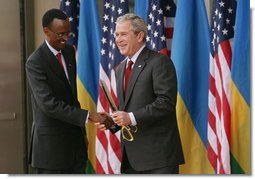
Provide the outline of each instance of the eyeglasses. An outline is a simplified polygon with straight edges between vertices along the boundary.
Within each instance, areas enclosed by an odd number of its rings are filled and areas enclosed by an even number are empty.
[[[72,34],[72,32],[68,31],[70,32],[63,32],[59,33],[55,32],[50,29],[49,30],[53,33],[59,38],[64,38],[62,37],[67,36],[69,38]]]

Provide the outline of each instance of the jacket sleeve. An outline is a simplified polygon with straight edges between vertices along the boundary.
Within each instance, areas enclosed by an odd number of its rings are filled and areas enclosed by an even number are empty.
[[[155,95],[155,99],[150,103],[145,105],[145,106],[134,111],[133,112],[135,117],[138,124],[141,122],[142,123],[146,122],[147,123],[156,119],[165,118],[174,114],[175,116],[175,110],[177,98],[177,79],[175,69],[173,64],[171,60],[166,56],[160,55],[158,59],[154,60],[155,64],[151,65],[153,66],[151,71],[152,81],[153,94],[147,94],[150,95]],[[146,91],[146,89],[143,90]]]
[[[30,57],[27,62],[26,65],[26,73],[31,93],[33,99],[32,103],[37,103],[37,107],[47,116],[51,118],[60,120],[64,121],[73,125],[80,126],[84,127],[87,116],[88,111],[79,108],[74,106],[72,106],[58,99],[53,95],[53,91],[47,79],[48,78],[44,69],[42,65],[39,60],[36,60],[32,57]]]

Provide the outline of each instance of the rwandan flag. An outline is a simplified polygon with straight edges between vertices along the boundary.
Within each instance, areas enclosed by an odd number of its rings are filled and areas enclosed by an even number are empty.
[[[146,24],[147,20],[148,12],[149,6],[148,8],[149,4],[149,0],[135,0],[134,13],[139,16],[143,18]]]
[[[246,174],[251,174],[251,156],[250,125],[250,9],[250,0],[238,0],[237,4],[236,19],[234,39],[234,43],[233,54],[231,77],[232,77],[231,88],[232,105],[231,122],[231,140],[230,144],[231,156],[230,160],[231,162],[231,173]]]
[[[209,76],[209,60],[208,60],[210,45],[209,27],[204,0],[179,0],[177,5],[172,46],[172,53],[171,58],[173,61],[176,69],[178,85],[177,114],[178,125],[181,137],[185,160],[185,164],[180,166],[180,173],[187,174],[213,174],[214,170],[211,166],[207,157],[207,138],[208,104]]]
[[[80,16],[79,27],[78,50],[78,58],[77,69],[78,77],[77,81],[78,93],[78,98],[81,104],[81,107],[90,111],[96,111],[96,104],[98,96],[99,76],[100,49],[100,27],[98,13],[97,5],[97,1],[93,0],[80,0]],[[86,126],[88,141],[89,139],[89,148],[88,150],[89,160],[86,171],[88,173],[95,173],[96,160],[95,155],[95,146],[96,128],[92,122],[88,122]]]

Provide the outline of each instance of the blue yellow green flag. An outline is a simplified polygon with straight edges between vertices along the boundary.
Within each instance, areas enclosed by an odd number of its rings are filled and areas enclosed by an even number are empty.
[[[80,16],[79,27],[78,50],[78,58],[77,69],[78,77],[77,81],[78,93],[78,98],[81,104],[81,107],[90,111],[96,111],[97,109],[96,107],[98,95],[99,77],[100,50],[100,27],[98,14],[97,1],[91,0],[80,0]],[[89,139],[89,148],[88,150],[89,160],[86,171],[88,173],[95,173],[96,160],[95,153],[95,145],[96,129],[93,123],[88,122],[86,126],[88,141]]]
[[[232,70],[231,74],[232,80],[231,86],[232,94],[232,102],[231,125],[231,141],[230,145],[231,153],[231,173],[246,174],[251,174],[251,150],[250,115],[250,9],[250,0],[238,0],[237,3],[236,19],[234,39],[233,57],[232,64]]]
[[[177,119],[183,147],[185,160],[185,164],[180,166],[180,173],[191,174],[212,174],[214,172],[208,160],[206,147],[207,147],[208,96],[209,74],[209,47],[210,43],[209,38],[209,28],[205,6],[203,0],[179,0],[177,6],[174,29],[171,60],[173,60],[177,74],[178,87],[177,110]]]

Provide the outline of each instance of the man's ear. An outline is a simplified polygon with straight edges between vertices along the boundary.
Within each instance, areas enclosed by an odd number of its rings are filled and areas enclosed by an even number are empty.
[[[138,38],[138,42],[143,42],[143,41],[145,37],[145,36],[144,32],[140,31],[142,32],[139,32],[137,36]]]
[[[49,36],[49,32],[50,33],[48,28],[46,26],[45,28],[44,26],[43,31],[46,36]]]

